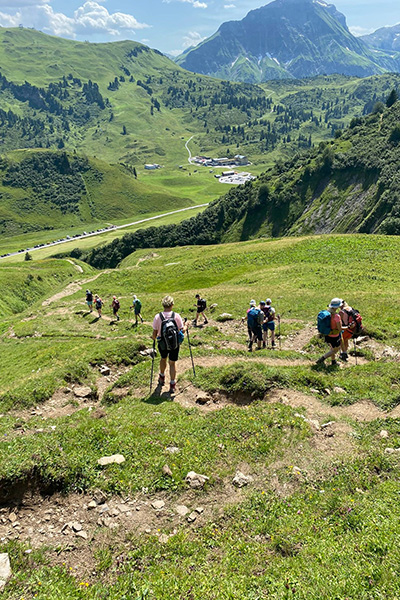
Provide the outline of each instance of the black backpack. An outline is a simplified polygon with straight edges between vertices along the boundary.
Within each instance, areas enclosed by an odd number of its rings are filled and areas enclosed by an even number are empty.
[[[92,302],[93,300],[93,296],[91,292],[88,292],[86,295],[86,299],[88,302]]]
[[[198,312],[202,312],[206,309],[207,305],[207,304],[205,299],[199,299],[197,305]]]
[[[159,313],[161,321],[161,340],[165,346],[168,351],[176,350],[179,346],[179,332],[178,327],[175,320],[175,314],[176,313],[172,312],[171,316],[167,318],[162,314],[164,313]]]

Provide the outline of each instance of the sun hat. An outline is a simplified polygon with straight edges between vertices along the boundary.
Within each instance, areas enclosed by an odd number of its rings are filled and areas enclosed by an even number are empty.
[[[256,306],[256,302],[253,298],[251,301],[250,299],[250,306]]]
[[[273,301],[269,298],[266,299],[266,304],[271,304],[272,302]]]
[[[133,299],[136,300],[137,298],[137,296],[135,295],[133,295]]]
[[[330,308],[340,308],[342,303],[342,300],[339,298],[333,298],[328,306]]]

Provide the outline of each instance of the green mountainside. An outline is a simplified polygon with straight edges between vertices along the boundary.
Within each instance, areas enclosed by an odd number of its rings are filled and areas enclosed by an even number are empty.
[[[160,228],[152,228],[128,235],[88,254],[86,258],[90,264],[97,267],[116,266],[120,260],[138,248],[150,247],[216,243],[243,240],[263,236],[297,235],[307,233],[377,233],[400,234],[400,126],[400,103],[396,102],[391,108],[384,109],[378,106],[376,112],[364,118],[353,119],[347,131],[338,132],[335,140],[296,157],[285,163],[279,162],[260,176],[256,182],[250,182],[231,190],[222,198],[214,203],[201,214],[176,226],[172,225]]]
[[[308,77],[323,74],[341,73],[349,75],[366,76],[387,71],[398,71],[400,62],[400,54],[373,51],[362,41],[352,35],[347,27],[345,18],[333,5],[315,0],[276,0],[267,5],[249,12],[243,20],[223,23],[215,34],[195,47],[189,49],[177,59],[178,64],[191,71],[216,76],[224,79],[251,82],[259,82],[271,79]]]

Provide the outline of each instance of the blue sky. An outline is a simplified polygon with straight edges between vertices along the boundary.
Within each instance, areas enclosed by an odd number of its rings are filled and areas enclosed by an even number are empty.
[[[177,55],[190,45],[194,45],[215,32],[223,21],[242,19],[250,10],[268,3],[268,1],[246,0],[71,0],[67,3],[63,0],[0,0],[0,26],[15,26],[22,24],[27,27],[34,27],[44,32],[69,38],[97,42],[131,39],[143,42],[166,53]],[[400,23],[400,0],[336,0],[335,5],[346,16],[349,29],[357,35],[370,32],[380,27]]]

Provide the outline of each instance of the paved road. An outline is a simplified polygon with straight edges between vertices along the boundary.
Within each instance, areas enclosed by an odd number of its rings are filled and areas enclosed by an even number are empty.
[[[202,207],[206,207],[210,203],[203,203],[205,204],[200,204],[158,215],[133,222],[117,226],[112,226],[105,228],[100,231],[96,231],[92,233],[83,234],[75,237],[61,239],[61,240],[45,244],[39,247],[28,248],[22,252],[15,252],[7,254],[7,256],[0,257],[0,259],[22,254],[28,250],[30,253],[41,249],[72,242],[76,242],[77,240],[92,237],[103,234],[110,231],[122,229],[159,219],[171,215]]]

